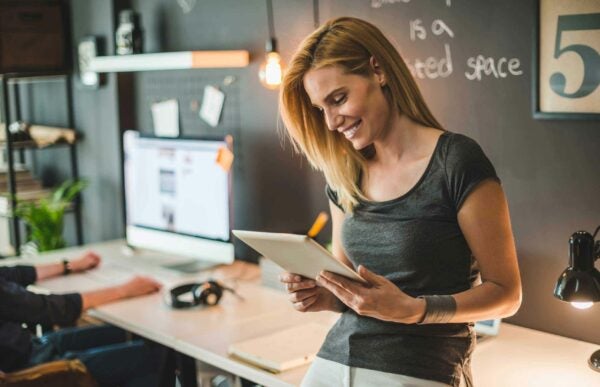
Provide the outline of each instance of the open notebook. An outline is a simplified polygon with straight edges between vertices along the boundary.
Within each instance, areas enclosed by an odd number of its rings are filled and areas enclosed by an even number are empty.
[[[229,350],[229,354],[259,367],[275,373],[286,371],[292,368],[308,364],[314,359],[325,338],[330,326],[314,323],[310,323],[285,329],[263,336],[236,343],[230,345]]]

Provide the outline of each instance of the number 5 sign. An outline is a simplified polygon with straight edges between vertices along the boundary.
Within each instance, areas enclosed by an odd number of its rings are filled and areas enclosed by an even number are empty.
[[[585,119],[589,118],[600,119],[600,1],[592,0],[539,0],[537,38],[537,46],[534,52],[534,65],[538,72],[534,79],[535,110],[533,115],[537,118],[566,119]]]

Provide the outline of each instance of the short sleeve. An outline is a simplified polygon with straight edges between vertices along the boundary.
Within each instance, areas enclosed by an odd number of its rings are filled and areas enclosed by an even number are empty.
[[[16,265],[18,266],[6,267],[0,267],[0,278],[10,282],[14,282],[22,286],[27,286],[34,283],[37,279],[37,275],[35,267],[31,266]]]
[[[21,323],[40,323],[46,325],[54,324],[65,325],[72,324],[80,315],[82,311],[83,302],[80,294],[76,293],[57,295],[52,294],[48,295],[39,294],[31,292],[14,282],[6,281],[0,277],[0,320]]]
[[[459,134],[453,134],[448,144],[445,165],[446,174],[450,199],[454,204],[456,211],[458,211],[468,196],[478,184],[487,179],[492,179],[500,182],[494,167],[477,142],[470,138]]]
[[[326,185],[325,190],[326,194],[330,201],[334,204],[343,212],[345,212],[340,203],[338,197],[337,193],[328,185]]]

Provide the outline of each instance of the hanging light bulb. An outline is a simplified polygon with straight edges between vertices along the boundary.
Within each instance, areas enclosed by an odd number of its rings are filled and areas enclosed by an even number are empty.
[[[266,53],[265,58],[259,69],[259,78],[261,83],[264,87],[272,90],[278,88],[282,81],[284,65],[277,50],[277,41],[275,37],[272,6],[271,0],[267,0],[267,14],[269,26],[269,39],[267,40],[265,49]]]
[[[269,89],[276,89],[281,84],[284,66],[280,56],[276,49],[276,40],[273,38],[267,41],[266,50],[266,55],[265,59],[261,65],[259,71],[259,78],[263,86]]]

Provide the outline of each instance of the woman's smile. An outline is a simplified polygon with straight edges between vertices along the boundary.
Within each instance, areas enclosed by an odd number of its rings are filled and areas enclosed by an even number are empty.
[[[350,140],[355,137],[356,134],[359,129],[362,122],[363,121],[359,119],[359,120],[346,129],[341,130],[341,131],[348,140]]]

